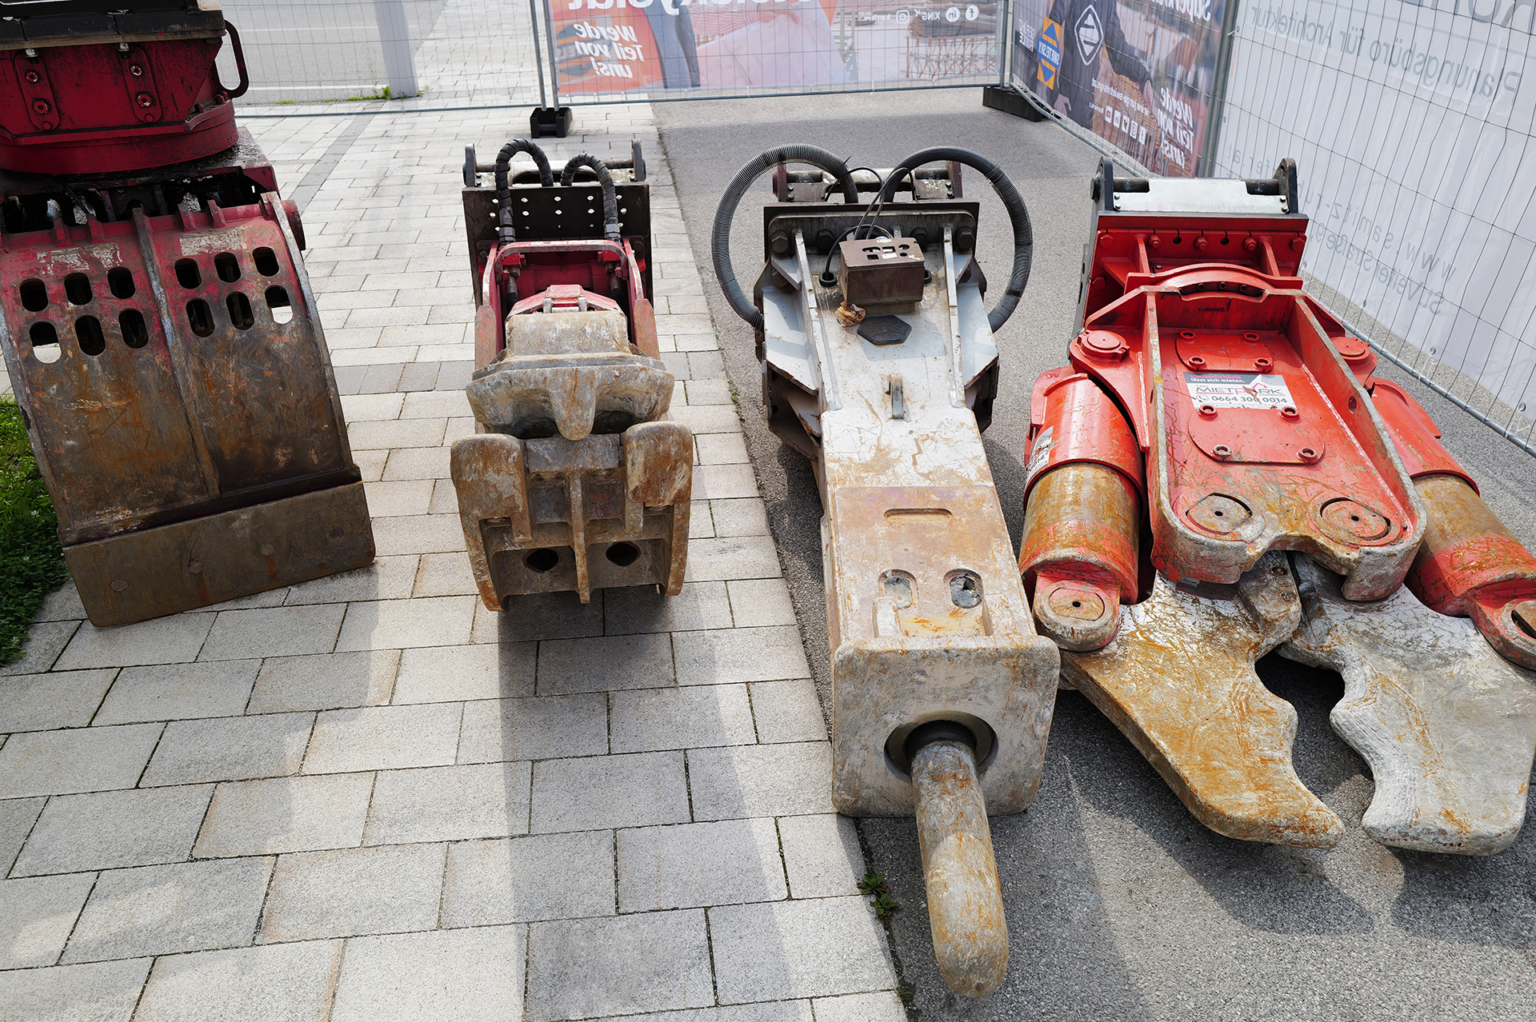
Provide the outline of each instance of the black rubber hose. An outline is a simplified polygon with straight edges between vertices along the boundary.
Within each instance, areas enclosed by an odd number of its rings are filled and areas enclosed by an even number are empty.
[[[731,266],[730,251],[730,236],[735,214],[741,198],[761,174],[781,163],[806,163],[832,174],[843,191],[845,204],[854,204],[859,201],[857,186],[844,162],[826,150],[811,145],[791,144],[764,152],[744,166],[727,186],[717,209],[712,229],[711,248],[712,262],[721,290],[734,311],[755,329],[762,329],[763,317],[743,291]]]
[[[1015,311],[1027,283],[1031,269],[1033,242],[1032,229],[1024,199],[1003,171],[991,161],[973,152],[958,148],[941,146],[925,149],[906,158],[890,173],[875,200],[880,203],[894,195],[897,184],[903,176],[926,164],[939,161],[956,162],[975,169],[985,176],[1004,205],[1011,221],[1014,239],[1014,258],[1011,277],[1002,299],[989,313],[989,325],[994,332],[1001,328]]]
[[[596,174],[602,189],[605,237],[611,241],[619,241],[621,236],[615,188],[610,172],[601,160],[591,155],[583,153],[571,158],[562,170],[561,185],[567,187],[571,184],[576,168],[580,166],[586,166],[592,169]]]
[[[527,139],[514,139],[502,147],[495,162],[495,182],[498,200],[498,234],[500,242],[509,243],[516,240],[512,217],[509,169],[511,158],[516,152],[525,152],[532,156],[537,166],[542,187],[553,187],[554,181],[550,163],[541,148]]]

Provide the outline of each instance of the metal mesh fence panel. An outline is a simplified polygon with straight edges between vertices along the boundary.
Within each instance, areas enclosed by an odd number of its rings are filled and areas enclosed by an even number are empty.
[[[1249,0],[1238,17],[1223,127],[1213,169],[1217,176],[1267,176],[1284,155],[1297,158],[1310,230],[1303,265],[1310,287],[1392,359],[1531,451],[1536,405],[1536,187],[1536,68],[1532,62],[1533,0],[1437,0],[1419,6],[1405,0]]]
[[[390,99],[404,101],[390,109],[429,108],[470,103],[537,103],[539,74],[529,0],[486,3],[482,0],[223,0],[224,15],[238,29],[252,85],[240,105],[312,113],[314,104],[341,104]],[[224,81],[237,80],[231,48],[227,43],[219,58]]]

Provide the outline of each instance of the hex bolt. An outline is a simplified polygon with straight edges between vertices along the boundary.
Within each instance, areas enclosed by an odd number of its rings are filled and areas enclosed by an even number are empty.
[[[770,242],[771,250],[773,254],[781,257],[787,255],[790,249],[790,240],[788,234],[783,231],[776,231],[771,235]]]
[[[1252,252],[1256,250],[1258,246],[1256,239],[1249,237],[1243,243],[1244,247],[1247,251]]]
[[[1148,242],[1148,246],[1154,249],[1159,248],[1161,244],[1161,240],[1159,236],[1153,233]]]
[[[964,227],[954,234],[954,247],[955,251],[963,254],[971,251],[974,245],[975,239],[974,230],[968,227]]]
[[[1207,250],[1209,246],[1209,243],[1203,235],[1197,238],[1194,244],[1195,247],[1198,251],[1203,252]]]

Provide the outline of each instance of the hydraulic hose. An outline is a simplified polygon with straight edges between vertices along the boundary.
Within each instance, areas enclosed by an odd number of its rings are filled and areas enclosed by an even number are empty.
[[[1003,171],[995,163],[973,152],[961,148],[939,146],[925,149],[906,158],[891,172],[876,197],[875,203],[882,203],[894,195],[898,183],[903,176],[928,163],[943,161],[959,163],[977,170],[985,176],[1004,205],[1011,221],[1014,239],[1014,258],[1011,276],[1003,297],[989,313],[989,325],[995,333],[1010,318],[1017,306],[1027,283],[1031,268],[1033,243],[1032,229],[1024,199]]]
[[[747,163],[728,184],[718,206],[712,228],[711,245],[712,264],[722,291],[734,311],[755,329],[762,329],[763,317],[743,291],[732,268],[730,253],[730,236],[735,214],[741,198],[761,174],[781,163],[806,163],[832,174],[843,192],[845,204],[858,203],[857,186],[844,162],[826,150],[810,145],[792,144],[764,152]]]
[[[540,147],[527,139],[514,139],[502,147],[495,162],[495,184],[497,188],[499,241],[506,244],[516,240],[512,216],[509,170],[511,158],[517,152],[527,152],[536,162],[542,187],[553,187],[554,181],[549,161]]]
[[[562,170],[561,179],[561,186],[570,186],[577,166],[586,166],[592,169],[597,175],[602,191],[605,236],[608,240],[617,242],[621,238],[615,189],[611,174],[604,163],[595,156],[583,153],[571,158]]]

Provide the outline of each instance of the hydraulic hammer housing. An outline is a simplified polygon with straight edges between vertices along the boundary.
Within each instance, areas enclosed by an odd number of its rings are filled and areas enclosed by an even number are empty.
[[[494,167],[495,186],[481,188],[472,148],[466,157],[464,200],[471,264],[476,283],[476,370],[467,391],[479,435],[455,442],[450,463],[472,568],[486,607],[500,611],[513,596],[571,590],[587,603],[594,588],[659,584],[669,596],[680,592],[685,573],[693,456],[692,434],[685,425],[666,420],[675,380],[659,358],[648,263],[650,234],[649,199],[638,142],[621,184],[603,162],[585,155],[572,159],[557,178],[538,146],[521,139],[503,148]],[[511,159],[518,151],[533,156],[534,165],[512,168]]]
[[[918,815],[933,934],[941,971],[954,990],[973,997],[995,988],[1006,971],[1007,937],[985,815],[1021,811],[1032,802],[1039,782],[1059,662],[1054,645],[1035,634],[980,435],[995,391],[997,352],[992,331],[1008,318],[1024,285],[1031,238],[1022,200],[996,167],[974,154],[945,149],[914,154],[896,170],[869,174],[870,203],[857,202],[861,183],[833,155],[811,147],[793,146],[766,153],[741,171],[728,188],[715,222],[715,268],[731,304],[755,327],[770,428],[810,459],[820,488],[833,706],[833,801],[839,812],[857,816]],[[909,201],[896,201],[898,189],[914,190],[909,172],[943,159],[981,168],[1010,208],[1018,257],[1003,302],[989,317],[975,254],[979,203],[961,198],[958,171],[925,172]],[[793,201],[770,203],[762,210],[764,264],[750,305],[736,283],[727,245],[736,204],[758,175],[770,169],[781,191],[793,184]],[[782,165],[803,160],[818,167],[813,179]]]
[[[1331,716],[1335,729],[1369,762],[1377,791],[1363,824],[1373,838],[1402,847],[1467,854],[1494,853],[1512,842],[1524,817],[1526,784],[1536,748],[1536,677],[1514,665],[1532,666],[1536,563],[1481,503],[1471,480],[1438,442],[1435,426],[1403,390],[1373,378],[1375,356],[1303,291],[1297,272],[1308,222],[1296,209],[1296,167],[1287,159],[1269,181],[1119,180],[1106,160],[1093,186],[1093,237],[1085,257],[1081,330],[1070,346],[1071,367],[1044,373],[1035,388],[1022,570],[1034,588],[1034,613],[1063,650],[1063,674],[1117,724],[1200,820],[1228,837],[1325,847],[1339,840],[1344,824],[1302,784],[1290,762],[1295,711],[1260,684],[1252,664],[1268,651],[1341,673],[1347,690]],[[1131,576],[1141,537],[1152,545]]]

